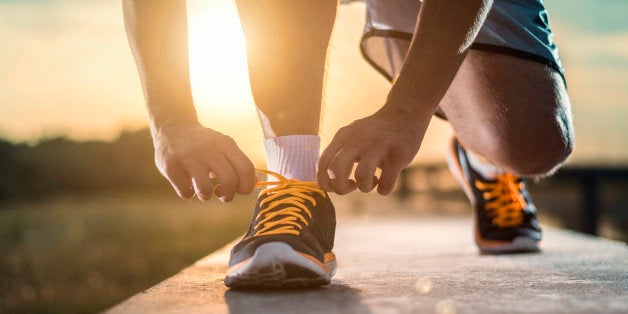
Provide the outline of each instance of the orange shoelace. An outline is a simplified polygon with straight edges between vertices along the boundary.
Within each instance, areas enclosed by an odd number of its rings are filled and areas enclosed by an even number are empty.
[[[486,201],[486,208],[488,215],[492,220],[493,224],[501,228],[514,227],[520,225],[523,221],[523,211],[527,204],[520,191],[524,188],[524,184],[519,177],[509,174],[501,174],[496,177],[496,182],[483,182],[476,179],[475,186],[483,192],[483,197]]]
[[[307,182],[298,180],[288,179],[276,173],[266,170],[260,169],[256,169],[256,171],[275,177],[279,181],[269,181],[256,183],[255,187],[260,187],[275,186],[261,191],[260,196],[267,196],[260,202],[260,208],[264,208],[258,212],[256,219],[257,223],[254,227],[254,236],[270,235],[275,234],[290,234],[299,235],[303,224],[307,226],[308,222],[304,215],[306,215],[311,218],[312,214],[305,204],[306,200],[311,202],[315,207],[316,203],[315,197],[310,196],[314,193],[325,195],[316,182]]]

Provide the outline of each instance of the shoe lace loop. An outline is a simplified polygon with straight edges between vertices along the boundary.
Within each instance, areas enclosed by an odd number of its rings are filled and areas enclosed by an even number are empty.
[[[308,226],[308,218],[312,217],[311,210],[306,206],[305,201],[310,201],[314,207],[316,204],[316,199],[311,196],[315,193],[325,196],[324,191],[319,188],[317,182],[309,182],[285,178],[279,174],[263,169],[255,169],[259,172],[275,177],[279,181],[271,181],[259,182],[255,184],[255,188],[272,186],[261,191],[260,196],[266,196],[260,203],[260,210],[255,219],[257,222],[254,228],[254,236],[277,234],[290,234],[299,235],[302,228],[302,224]]]
[[[495,182],[483,182],[479,180],[475,180],[475,186],[483,192],[482,196],[487,202],[485,207],[489,216],[492,220],[492,223],[501,228],[514,227],[523,224],[523,213],[527,203],[520,191],[524,188],[524,184],[520,178],[511,174],[502,174],[497,176]]]

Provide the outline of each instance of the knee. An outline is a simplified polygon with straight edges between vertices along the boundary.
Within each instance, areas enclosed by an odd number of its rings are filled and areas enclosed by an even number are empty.
[[[554,145],[539,145],[538,148],[530,152],[521,153],[519,154],[520,158],[512,158],[510,163],[507,167],[510,171],[510,172],[519,176],[524,176],[528,177],[533,176],[544,176],[552,174],[557,169],[558,169],[571,154],[573,150],[573,142],[562,142]]]
[[[520,176],[542,176],[550,174],[556,170],[572,153],[574,146],[574,139],[573,132],[569,129],[556,128],[557,130],[536,135],[520,137],[515,140],[508,140],[505,144],[498,148],[494,148],[496,157],[495,162],[505,171]]]

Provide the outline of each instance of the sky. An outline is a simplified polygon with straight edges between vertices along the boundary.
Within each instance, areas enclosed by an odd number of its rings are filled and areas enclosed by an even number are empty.
[[[0,52],[0,136],[15,141],[33,142],[42,137],[62,135],[78,140],[97,139],[113,140],[124,129],[137,129],[147,126],[147,116],[138,75],[126,39],[119,0],[0,0],[0,38],[4,39]],[[564,66],[574,107],[577,140],[575,153],[570,162],[592,164],[628,164],[628,90],[628,0],[589,1],[581,0],[545,0]],[[261,131],[259,127],[249,87],[244,44],[233,0],[188,1],[190,32],[191,75],[196,106],[202,123],[233,137],[258,166],[264,163]],[[354,3],[340,8],[329,55],[322,137],[324,146],[340,127],[377,110],[384,101],[390,85],[361,58],[358,48],[364,20],[364,4]],[[439,162],[443,160],[444,145],[452,133],[447,123],[434,119],[416,161],[421,162]]]

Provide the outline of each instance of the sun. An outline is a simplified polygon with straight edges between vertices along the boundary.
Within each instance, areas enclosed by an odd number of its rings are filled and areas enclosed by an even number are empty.
[[[215,0],[209,1],[193,0],[188,2],[189,47],[190,61],[190,74],[195,103],[200,116],[214,116],[227,117],[239,116],[253,112],[253,104],[248,77],[244,39],[234,2],[227,0]]]

